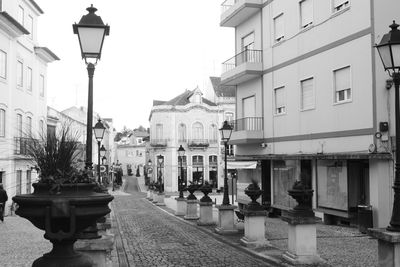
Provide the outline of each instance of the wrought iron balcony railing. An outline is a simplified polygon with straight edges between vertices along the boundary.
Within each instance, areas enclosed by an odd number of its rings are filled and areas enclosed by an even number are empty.
[[[188,146],[191,147],[202,147],[204,148],[209,146],[209,140],[207,139],[190,139],[192,140],[188,140]]]
[[[248,117],[244,118],[238,119],[232,122],[233,128],[234,126],[234,131],[262,131],[263,129],[263,117]]]
[[[150,141],[150,145],[153,147],[166,147],[167,145],[167,139],[151,139]]]
[[[222,72],[226,72],[233,69],[241,64],[250,62],[251,63],[261,63],[262,61],[262,51],[260,50],[249,50],[249,49],[237,54],[233,57],[222,63]]]
[[[238,0],[225,0],[221,5],[221,13],[224,13],[226,11],[235,4],[236,4]]]

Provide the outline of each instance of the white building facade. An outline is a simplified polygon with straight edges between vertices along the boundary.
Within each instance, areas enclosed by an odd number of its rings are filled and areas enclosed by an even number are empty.
[[[308,0],[296,1],[274,0],[228,0],[223,3],[220,26],[235,28],[236,55],[222,64],[221,84],[237,86],[236,127],[230,142],[236,145],[236,160],[258,161],[257,168],[253,170],[244,170],[237,175],[247,182],[252,178],[260,179],[264,191],[263,202],[278,210],[287,209],[295,205],[295,201],[288,196],[287,191],[297,179],[303,178],[309,188],[314,189],[313,208],[327,222],[339,221],[353,224],[357,223],[357,205],[372,205],[374,227],[385,227],[389,223],[393,199],[392,185],[393,177],[393,163],[391,137],[394,133],[394,91],[385,89],[387,77],[374,46],[389,29],[388,25],[400,15],[393,10],[400,10],[400,1],[391,0],[381,3],[371,0]]]
[[[182,164],[185,184],[189,185],[189,182],[200,183],[207,181],[215,188],[223,187],[223,163],[221,159],[221,153],[222,147],[220,143],[220,135],[219,131],[224,119],[224,110],[218,105],[201,96],[204,94],[197,88],[193,90],[187,90],[182,94],[169,101],[154,101],[149,119],[150,123],[150,144],[148,149],[153,171],[151,180],[156,181],[160,176],[164,184],[165,191],[170,192],[174,192],[178,191],[178,178],[181,174],[181,162]],[[180,145],[185,149],[185,155],[182,162],[179,160],[177,151]],[[230,110],[234,111],[234,104],[231,104]],[[162,163],[158,160],[162,157]]]
[[[46,133],[47,106],[46,104],[47,88],[46,84],[47,78],[47,64],[59,59],[52,51],[45,47],[39,46],[37,40],[37,23],[39,16],[44,13],[34,0],[2,0],[0,4],[0,146],[1,150],[0,163],[0,180],[8,194],[9,198],[15,195],[31,192],[31,183],[37,179],[37,175],[33,165],[26,156],[26,137],[32,133]],[[12,201],[8,201],[6,205],[7,214]]]

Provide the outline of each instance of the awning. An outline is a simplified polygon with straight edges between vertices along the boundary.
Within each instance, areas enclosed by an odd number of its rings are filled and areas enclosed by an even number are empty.
[[[257,165],[257,161],[228,161],[227,164],[227,168],[230,169],[256,169]]]

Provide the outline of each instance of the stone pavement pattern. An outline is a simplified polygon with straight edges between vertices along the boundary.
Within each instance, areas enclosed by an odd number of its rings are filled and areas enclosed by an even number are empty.
[[[136,192],[135,187],[132,180],[128,178],[127,192],[131,193],[131,196],[116,196],[113,202],[113,210],[117,220],[123,243],[128,260],[130,266],[230,266],[272,266],[252,255],[227,244],[219,241],[203,231],[199,231],[196,227],[168,214],[155,206],[145,199],[145,194]]]

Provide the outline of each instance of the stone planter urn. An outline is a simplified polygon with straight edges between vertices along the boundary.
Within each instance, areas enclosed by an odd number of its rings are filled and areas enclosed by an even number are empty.
[[[248,204],[247,209],[250,210],[261,210],[262,208],[262,207],[257,201],[257,200],[261,195],[263,191],[260,188],[257,182],[254,181],[245,188],[244,192],[252,201],[249,203]]]
[[[187,191],[190,193],[188,197],[187,196],[187,200],[197,200],[196,195],[195,197],[194,192],[198,190],[199,186],[194,184],[190,184],[192,185],[187,186]]]
[[[32,267],[40,267],[93,266],[91,259],[75,251],[73,247],[77,238],[77,234],[110,212],[108,205],[114,197],[108,194],[94,192],[95,184],[89,183],[61,184],[57,193],[50,192],[51,186],[45,183],[33,183],[34,193],[14,196],[12,200],[18,204],[16,214],[27,219],[38,228],[45,231],[44,237],[49,240],[53,245],[52,251],[35,260]]]
[[[199,189],[204,195],[200,200],[200,202],[212,202],[212,199],[207,195],[210,194],[212,192],[212,188],[211,185],[207,182],[205,182],[204,185],[202,185]]]
[[[302,181],[296,181],[293,186],[291,190],[288,190],[288,194],[294,199],[295,199],[298,204],[298,205],[293,208],[293,212],[296,213],[301,216],[306,217],[310,217],[308,216],[314,217],[314,214],[311,207],[312,201],[313,191],[315,191],[311,189],[307,189],[303,184]]]

